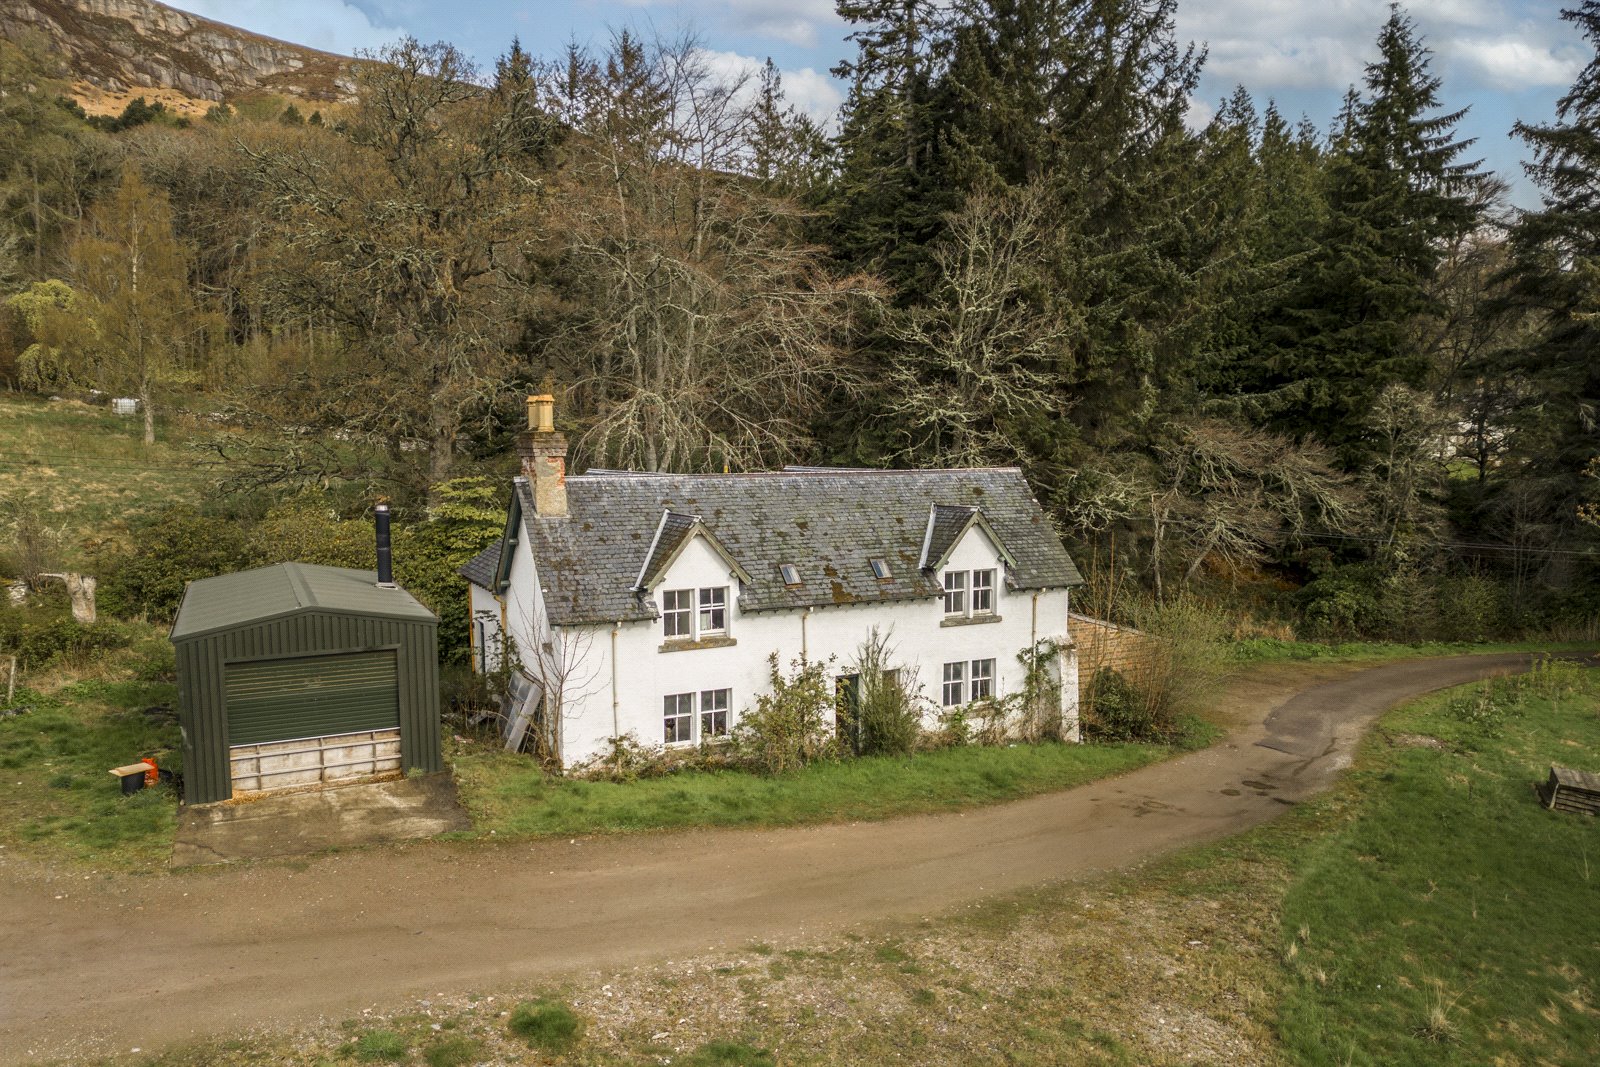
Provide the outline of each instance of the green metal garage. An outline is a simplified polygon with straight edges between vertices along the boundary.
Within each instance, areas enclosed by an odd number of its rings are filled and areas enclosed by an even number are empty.
[[[190,582],[170,635],[176,650],[186,803],[212,803],[241,794],[405,771],[441,769],[437,668],[437,619],[411,595],[369,571],[288,563]]]

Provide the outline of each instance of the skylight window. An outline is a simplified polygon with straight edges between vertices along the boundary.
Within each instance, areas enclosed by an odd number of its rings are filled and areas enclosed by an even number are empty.
[[[780,573],[783,581],[786,586],[796,586],[802,583],[796,566],[788,563],[784,563],[779,566]]]
[[[888,563],[884,558],[871,558],[870,563],[875,578],[881,581],[890,579],[893,576]]]

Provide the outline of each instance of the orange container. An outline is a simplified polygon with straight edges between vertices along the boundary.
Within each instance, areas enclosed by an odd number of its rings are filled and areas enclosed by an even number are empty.
[[[145,782],[146,786],[153,787],[159,784],[159,771],[156,761],[152,758],[142,758],[140,762],[146,764],[149,768],[145,775]]]

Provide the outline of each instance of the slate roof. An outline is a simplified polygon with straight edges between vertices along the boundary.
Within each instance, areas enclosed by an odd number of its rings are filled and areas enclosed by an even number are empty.
[[[377,587],[377,572],[289,562],[189,582],[169,636],[176,641],[311,610],[341,614],[376,616],[435,622],[437,618],[405,589]]]
[[[658,572],[675,553],[696,524],[694,516],[664,510],[658,526],[653,551],[638,574],[645,585],[653,582]]]
[[[495,575],[500,556],[500,542],[496,541],[459,569],[458,573],[480,587],[493,589],[495,582]]]
[[[750,577],[739,594],[741,611],[760,611],[938,597],[943,588],[919,568],[933,504],[960,510],[964,524],[977,507],[1016,563],[1006,574],[1007,587],[1021,591],[1079,585],[1083,581],[1017,468],[927,471],[835,470],[808,468],[756,474],[696,475],[594,472],[567,478],[568,518],[546,518],[536,514],[531,487],[524,478],[514,479],[515,506],[532,544],[552,625],[652,619],[657,614],[651,598],[633,590],[665,511],[696,518]],[[784,586],[778,566],[795,563],[803,580],[796,586]],[[875,579],[869,562],[874,556],[890,561],[892,578]],[[478,557],[462,571],[487,574]]]
[[[932,507],[929,519],[930,529],[927,535],[927,546],[922,558],[926,565],[943,559],[971,523],[977,508],[967,505],[961,506],[935,503]]]

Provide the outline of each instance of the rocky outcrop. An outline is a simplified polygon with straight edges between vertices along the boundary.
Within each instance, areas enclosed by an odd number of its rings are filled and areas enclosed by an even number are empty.
[[[282,92],[313,100],[346,100],[354,94],[350,59],[269,38],[179,11],[153,0],[0,0],[0,35],[13,39],[29,34],[42,38],[52,51],[66,59],[73,75],[114,93],[142,87],[172,89],[196,98],[220,101],[229,96],[258,91]]]

